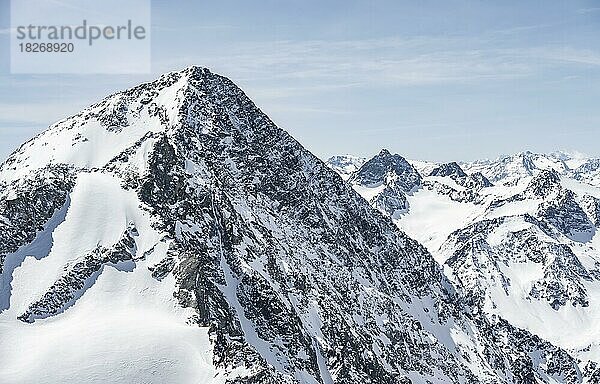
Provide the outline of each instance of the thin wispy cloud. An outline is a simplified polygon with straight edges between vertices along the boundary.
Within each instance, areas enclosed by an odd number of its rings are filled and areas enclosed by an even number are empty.
[[[323,84],[299,86],[268,86],[255,89],[252,92],[252,96],[271,100],[281,98],[296,96],[307,96],[322,93],[328,93],[342,91],[350,91],[354,88],[360,87],[361,83],[355,82],[357,83],[337,84],[332,83],[330,84]]]
[[[519,34],[525,32],[540,30],[546,28],[552,27],[557,25],[556,23],[548,24],[541,24],[529,25],[517,26],[509,28],[491,31],[492,34],[506,35],[515,34]]]
[[[342,109],[320,108],[312,106],[305,106],[299,105],[293,106],[287,105],[269,104],[269,112],[286,113],[301,113],[322,114],[345,115],[352,115],[353,111],[346,109]]]
[[[592,7],[588,8],[582,8],[577,10],[577,13],[584,14],[591,13],[600,12],[600,7]]]
[[[575,49],[566,47],[568,48],[564,48],[551,50],[545,50],[539,55],[550,60],[561,61],[569,63],[580,64],[592,66],[600,66],[600,52],[587,49]]]
[[[391,39],[379,39],[344,41],[285,41],[243,44],[232,53],[211,57],[198,57],[197,61],[209,63],[226,72],[235,73],[239,77],[256,80],[262,78],[293,79],[301,80],[312,79],[329,80],[337,84],[402,85],[414,85],[444,82],[469,81],[475,78],[505,78],[523,76],[526,68],[520,63],[513,63],[500,57],[486,56],[479,51],[474,51],[439,49],[447,46],[448,40],[436,41],[430,38],[404,40],[395,38]],[[165,67],[172,66],[172,62],[158,64]]]
[[[477,38],[441,38],[424,37],[420,38],[390,38],[338,41],[293,41],[261,42],[240,44],[230,52],[216,56],[188,57],[189,62],[207,63],[225,73],[235,73],[239,80],[257,81],[272,79],[311,82],[316,87],[371,86],[412,86],[514,79],[530,76],[546,68],[579,64],[590,65],[600,65],[600,52],[573,48],[537,47],[496,48],[492,42]],[[174,60],[158,63],[158,67],[173,67]],[[279,95],[287,92],[283,88]]]

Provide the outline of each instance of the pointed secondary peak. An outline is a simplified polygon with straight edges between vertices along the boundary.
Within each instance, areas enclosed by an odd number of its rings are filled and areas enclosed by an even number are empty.
[[[446,163],[439,166],[432,170],[429,176],[439,176],[444,177],[446,176],[465,177],[467,176],[461,167],[455,162],[449,162],[451,163]]]
[[[196,75],[210,74],[212,73],[209,68],[197,65],[189,65],[189,66],[185,68],[181,71],[180,72]]]
[[[384,148],[382,149],[381,149],[379,153],[370,160],[377,159],[379,159],[379,161],[383,161],[389,163],[389,164],[398,163],[404,163],[408,164],[408,162],[404,157],[400,155],[395,153],[391,153],[388,149]]]
[[[375,187],[384,184],[392,178],[399,181],[405,191],[410,191],[415,187],[421,184],[422,178],[416,169],[403,157],[397,154],[391,154],[387,149],[382,149],[379,154],[372,158],[361,166],[361,167],[352,178],[351,181],[364,186]]]
[[[179,80],[184,79],[195,80],[201,79],[208,76],[215,75],[209,68],[196,65],[191,65],[182,69],[176,70],[169,72],[160,75],[158,79],[145,83],[140,84],[138,87],[151,86],[155,86],[160,85],[164,82],[172,83]]]

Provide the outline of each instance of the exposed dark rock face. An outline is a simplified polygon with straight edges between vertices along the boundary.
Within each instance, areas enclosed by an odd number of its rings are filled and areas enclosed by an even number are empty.
[[[446,184],[435,181],[427,180],[423,182],[423,187],[429,190],[434,191],[440,195],[446,196],[450,199],[457,202],[469,202],[479,204],[483,202],[481,195],[475,190],[471,189],[458,190]]]
[[[590,220],[596,227],[600,227],[600,199],[596,198],[592,196],[587,195],[582,198],[582,208],[587,214]]]
[[[484,188],[491,187],[494,185],[480,172],[475,172],[470,175],[469,176],[470,184],[465,187],[469,187],[479,189]]]
[[[239,336],[249,336],[248,322],[270,352],[249,354],[261,368],[257,376],[290,381],[294,371],[303,370],[315,377],[322,377],[316,360],[327,359],[329,372],[337,372],[336,382],[360,380],[395,383],[410,370],[430,372],[429,364],[410,357],[414,353],[425,360],[429,350],[452,357],[441,345],[421,342],[420,329],[396,325],[415,322],[398,304],[366,293],[363,283],[403,302],[413,295],[432,295],[431,281],[444,281],[438,268],[422,247],[397,232],[392,224],[370,210],[366,203],[319,161],[285,133],[276,127],[230,82],[211,73],[194,73],[190,83],[203,98],[188,97],[187,119],[173,136],[161,138],[155,146],[147,179],[142,182],[140,197],[166,225],[163,230],[169,231],[175,240],[178,263],[173,270],[182,289],[177,294],[183,304],[198,307],[198,323],[212,327],[217,341],[217,359],[224,364],[237,364],[238,356],[227,351],[250,348]],[[323,342],[318,342],[308,316],[312,311],[319,314]],[[470,375],[458,361],[445,375],[455,381],[461,375]],[[202,127],[197,125],[203,115],[215,116],[210,134],[202,134]],[[382,331],[374,319],[384,315],[394,326]],[[370,326],[358,331],[352,313]],[[384,331],[390,344],[383,344],[374,337]],[[378,353],[365,355],[365,344],[370,351],[376,341]],[[401,340],[410,352],[393,346]],[[193,174],[185,169],[185,162],[194,164]],[[248,264],[258,264],[261,268],[248,270]],[[380,249],[376,255],[367,250],[372,247]],[[335,296],[344,297],[344,302],[330,299]],[[360,272],[362,284],[352,274]],[[179,233],[172,223],[178,223]]]
[[[436,168],[431,172],[429,176],[439,176],[444,177],[449,176],[453,178],[459,179],[468,177],[467,175],[462,169],[455,161],[450,163],[442,164]]]
[[[392,155],[389,151],[383,149],[379,154],[366,162],[354,173],[350,176],[349,181],[352,185],[367,188],[378,188],[382,186],[384,187],[370,199],[370,204],[385,214],[395,218],[404,213],[410,208],[406,197],[422,186],[422,178],[418,171],[404,158],[396,154]]]
[[[3,270],[4,260],[7,254],[14,252],[21,246],[33,241],[37,232],[41,231],[53,214],[65,204],[69,192],[73,186],[73,171],[67,166],[49,166],[43,170],[35,172],[22,180],[13,182],[9,185],[0,185],[0,274]],[[2,167],[3,170],[17,167],[9,158]]]
[[[542,170],[532,179],[524,193],[524,198],[544,198],[557,193],[562,189],[560,182],[560,177],[555,170]]]
[[[519,219],[514,217],[480,221],[453,233],[445,244],[445,248],[449,250],[455,249],[452,256],[447,262],[462,285],[474,295],[479,301],[483,300],[491,285],[501,285],[508,296],[512,284],[503,271],[504,267],[510,264],[530,262],[539,264],[544,271],[543,277],[534,283],[529,294],[534,298],[546,300],[551,307],[556,310],[567,304],[586,307],[589,301],[583,282],[596,279],[597,269],[589,271],[581,263],[568,245],[542,240],[544,234],[536,226],[537,220],[530,217],[522,217],[533,224],[529,228],[506,234],[501,243],[492,245],[487,240],[490,234],[509,221]]]
[[[384,148],[379,154],[367,162],[351,177],[350,181],[368,187],[375,187],[383,184],[390,180],[394,180],[399,187],[405,192],[408,193],[419,187],[422,181],[422,177],[412,165],[401,156],[396,154],[393,155]]]
[[[391,217],[395,218],[399,214],[407,211],[409,206],[405,193],[396,185],[391,185],[386,187],[370,201],[373,206]]]
[[[575,195],[572,191],[563,189],[559,193],[557,197],[540,205],[538,209],[538,216],[552,225],[561,233],[573,240],[584,242],[589,241],[595,233],[594,225],[580,206],[575,199]]]

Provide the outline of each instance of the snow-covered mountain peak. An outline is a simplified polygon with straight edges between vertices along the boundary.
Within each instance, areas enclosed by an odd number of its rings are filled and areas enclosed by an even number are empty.
[[[457,205],[474,210],[440,231],[451,231],[486,209],[475,187],[429,181],[401,156],[383,151],[360,167],[348,184],[273,122],[232,82],[201,67],[190,67],[114,95],[57,124],[17,150],[0,169],[0,331],[0,382],[82,382],[91,377],[107,381],[304,384],[361,383],[581,383],[583,379],[578,363],[568,352],[508,323],[497,315],[488,317],[480,303],[448,279],[427,249],[404,233],[352,189],[376,192],[370,203],[397,221],[410,208],[409,214],[419,213],[419,202],[443,196],[433,212],[446,212]],[[551,289],[563,264],[554,263],[549,277],[536,286],[538,297],[550,300],[557,291]],[[580,274],[570,274],[566,298],[558,303],[585,303],[577,290]],[[546,207],[569,212],[571,199]]]
[[[351,182],[356,183],[369,188],[375,188],[382,185],[390,180],[396,180],[398,184],[405,192],[409,192],[420,185],[422,178],[416,169],[403,157],[397,154],[391,154],[387,149],[382,149],[378,154],[363,164],[360,168],[350,179]]]
[[[343,155],[338,155],[332,156],[326,160],[326,164],[335,171],[345,180],[346,180],[355,172],[362,166],[367,159],[363,157],[347,154]]]
[[[162,75],[156,80],[110,95],[103,100],[86,108],[79,113],[53,124],[50,128],[24,144],[8,158],[1,168],[3,181],[8,182],[50,164],[66,164],[78,169],[102,168],[126,149],[159,133],[175,131],[185,126],[188,110],[201,106],[214,115],[222,112],[220,105],[227,96],[230,88],[237,88],[228,79],[214,74],[205,68],[192,66],[183,70]],[[205,125],[205,132],[210,131],[210,125]]]
[[[451,163],[446,163],[439,166],[430,172],[429,176],[437,176],[444,177],[449,176],[462,177],[466,177],[466,175],[462,168],[455,162],[449,162]]]
[[[323,383],[476,382],[478,377],[508,377],[489,368],[489,362],[504,354],[501,346],[470,333],[474,326],[488,333],[487,319],[472,320],[430,254],[370,206],[329,168],[273,123],[232,82],[195,66],[117,94],[54,126],[22,147],[0,169],[0,241],[0,382],[83,382],[82,377],[105,377],[107,371],[129,381],[231,383]],[[385,174],[419,176],[402,157],[382,155],[381,166]],[[501,360],[502,372],[516,370],[519,363],[508,356]],[[568,359],[562,374],[572,375],[576,363]],[[128,350],[113,357],[115,339]],[[489,357],[476,352],[488,344],[494,348]],[[85,364],[102,358],[106,365]],[[515,329],[507,328],[508,338],[515,337]],[[546,372],[536,367],[531,374]]]

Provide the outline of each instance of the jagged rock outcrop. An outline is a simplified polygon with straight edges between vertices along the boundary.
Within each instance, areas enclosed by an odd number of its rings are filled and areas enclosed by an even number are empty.
[[[51,165],[43,170],[35,172],[20,179],[5,183],[0,180],[0,273],[3,272],[4,259],[8,253],[14,252],[21,246],[34,240],[36,233],[42,230],[44,226],[50,219],[56,211],[60,209],[67,201],[68,191],[73,187],[73,173],[69,166],[62,165]],[[14,161],[10,159],[3,165],[3,169],[19,169]]]
[[[375,187],[393,182],[405,192],[408,193],[419,187],[422,181],[422,177],[414,167],[405,159],[401,156],[396,154],[392,155],[388,150],[382,149],[378,155],[364,163],[354,175],[350,178],[350,182],[364,186],[371,187]]]

